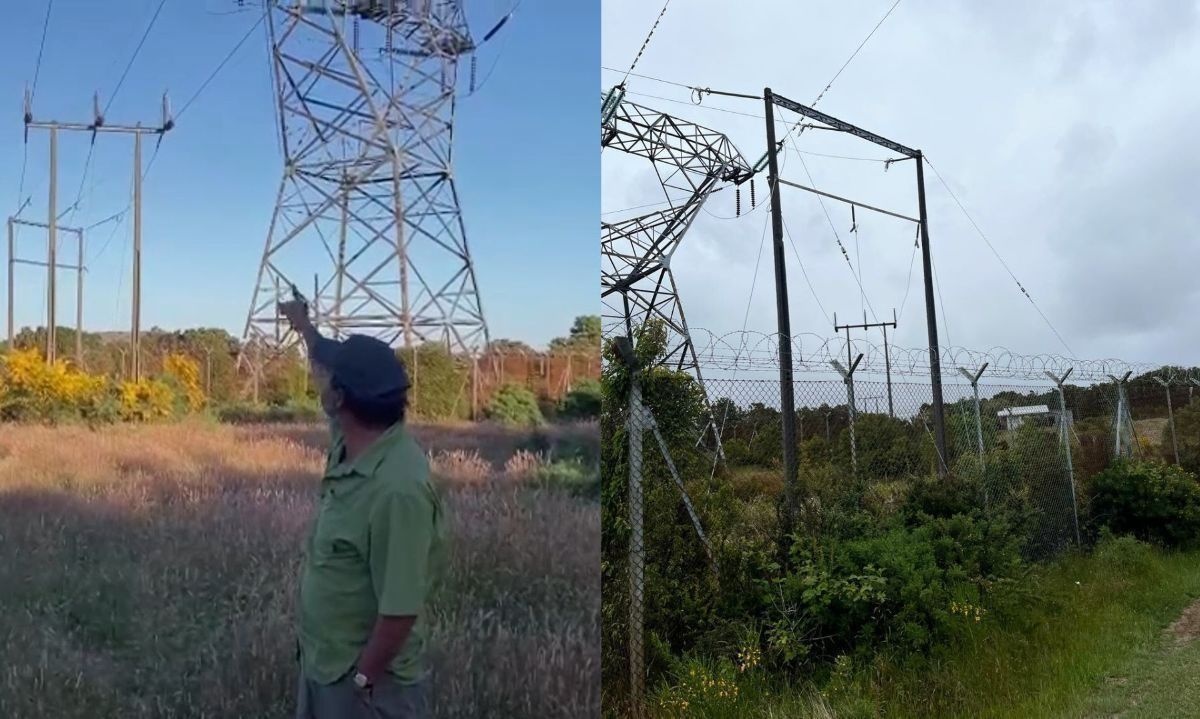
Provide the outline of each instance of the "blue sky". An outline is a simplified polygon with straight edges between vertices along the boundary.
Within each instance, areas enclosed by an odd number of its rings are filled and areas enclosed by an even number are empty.
[[[599,157],[595,147],[595,85],[599,60],[599,2],[524,0],[512,20],[479,52],[479,77],[488,79],[476,93],[458,103],[454,171],[491,337],[521,339],[536,346],[565,333],[575,315],[597,313],[598,255],[594,239],[599,206]],[[281,171],[264,27],[260,27],[168,133],[143,189],[143,327],[219,326],[241,335]],[[32,108],[37,119],[88,120],[95,90],[106,105],[159,0],[104,2],[55,0]],[[161,92],[168,90],[176,113],[258,18],[256,12],[232,12],[234,0],[168,1],[105,118],[111,123],[158,122]],[[28,154],[23,196],[33,198],[21,217],[46,221],[48,135],[34,130],[23,147],[20,97],[33,79],[46,4],[14,2],[0,31],[0,98],[11,104],[0,115],[0,205],[6,217],[17,208],[24,149]],[[78,210],[62,222],[85,227],[122,210],[129,203],[133,139],[112,134],[98,138],[86,182],[80,183],[90,136],[64,132],[59,138],[59,211],[83,196]],[[93,228],[88,234],[85,325],[92,330],[127,329],[129,316],[131,225],[128,218]],[[43,324],[45,272],[31,267],[17,267],[17,327]],[[508,10],[510,0],[479,0],[465,4],[477,40]],[[60,270],[59,325],[74,324],[74,281],[70,272]],[[18,254],[27,257],[44,252],[44,234],[25,229],[18,237]],[[74,258],[73,243],[59,250]],[[154,145],[148,142],[143,151],[148,161]]]

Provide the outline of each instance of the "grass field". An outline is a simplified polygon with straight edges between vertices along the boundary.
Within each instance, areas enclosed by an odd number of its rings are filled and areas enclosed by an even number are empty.
[[[1018,614],[1003,621],[986,620],[969,624],[956,642],[942,646],[929,656],[890,661],[881,655],[873,663],[821,681],[817,686],[799,677],[786,681],[760,672],[728,676],[737,685],[736,700],[712,700],[681,713],[671,701],[677,691],[663,688],[656,699],[671,709],[652,713],[657,717],[704,719],[878,719],[925,719],[929,717],[1011,719],[1182,719],[1200,715],[1200,552],[1164,553],[1127,539],[1103,544],[1095,554],[1067,557],[1043,567],[1030,580],[1030,596]],[[712,667],[691,665],[687,670],[714,677]]]
[[[1013,719],[1028,717],[1060,718],[1125,716],[1119,712],[1095,713],[1094,699],[1105,690],[1130,696],[1120,683],[1135,658],[1161,651],[1164,632],[1200,594],[1200,553],[1164,553],[1126,539],[1101,545],[1093,555],[1070,556],[1040,569],[1029,585],[1030,597],[1016,614],[1005,621],[984,622],[968,631],[960,642],[924,662],[879,667],[876,672],[860,677],[859,690],[871,700],[848,704],[861,710],[842,712],[841,716],[876,716],[880,708],[883,715],[899,717],[962,716]]]
[[[290,716],[296,678],[293,605],[302,539],[312,516],[325,436],[317,427],[230,427],[197,423],[169,426],[86,429],[0,426],[0,717],[263,718]],[[531,438],[526,434],[466,426],[454,428],[417,427],[418,435],[431,453],[453,517],[454,562],[434,607],[437,717],[575,717],[599,712],[599,506],[594,500],[535,481],[539,459],[519,451]],[[596,427],[560,428],[541,447],[565,439],[592,452],[598,441]]]

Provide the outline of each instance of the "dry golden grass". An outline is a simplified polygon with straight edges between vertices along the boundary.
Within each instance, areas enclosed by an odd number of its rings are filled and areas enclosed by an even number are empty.
[[[188,424],[156,427],[116,427],[94,432],[79,428],[0,427],[0,717],[156,717],[290,717],[296,673],[293,610],[300,546],[311,516],[323,442],[320,429],[291,427],[241,428]],[[521,479],[532,474],[531,458],[516,453],[524,438],[499,429],[423,428],[418,433],[433,454],[454,518],[454,556],[447,583],[435,603],[437,717],[575,717],[599,713],[599,506],[561,491],[535,491]],[[594,427],[562,430],[594,445]]]

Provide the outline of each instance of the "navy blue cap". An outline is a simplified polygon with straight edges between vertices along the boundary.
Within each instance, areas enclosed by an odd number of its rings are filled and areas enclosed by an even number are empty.
[[[404,366],[390,346],[378,339],[363,335],[350,335],[343,342],[321,337],[312,350],[313,360],[323,367],[337,387],[357,399],[368,401],[395,401],[409,386],[409,380]]]

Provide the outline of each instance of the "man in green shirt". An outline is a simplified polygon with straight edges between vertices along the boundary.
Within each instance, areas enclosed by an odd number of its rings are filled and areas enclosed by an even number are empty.
[[[297,719],[340,719],[354,717],[413,719],[428,716],[428,671],[425,664],[429,627],[426,603],[437,571],[443,562],[445,514],[430,477],[428,459],[404,426],[408,379],[402,363],[384,342],[356,334],[341,342],[321,337],[309,319],[307,304],[299,299],[279,305],[280,311],[305,340],[324,410],[330,419],[331,444],[321,485],[318,513],[307,542],[300,583],[298,641],[301,670],[298,692]]]

